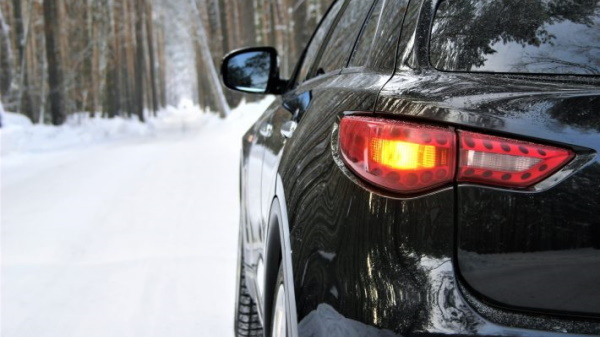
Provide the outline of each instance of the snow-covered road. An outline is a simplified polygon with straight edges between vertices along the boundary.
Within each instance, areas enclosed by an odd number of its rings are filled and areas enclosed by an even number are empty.
[[[1,285],[1,335],[6,337],[79,336],[232,336],[238,213],[238,166],[240,137],[264,107],[264,103],[245,114],[235,112],[225,121],[206,117],[192,128],[182,128],[178,123],[170,123],[173,129],[150,137],[125,138],[91,146],[24,154],[12,154],[2,160],[1,203],[1,240],[2,262]]]

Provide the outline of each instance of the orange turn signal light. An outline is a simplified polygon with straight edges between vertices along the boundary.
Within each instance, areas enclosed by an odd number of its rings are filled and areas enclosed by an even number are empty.
[[[434,168],[437,161],[437,152],[435,146],[418,144],[401,141],[385,139],[373,138],[371,142],[371,147],[370,152],[372,156],[372,160],[383,165],[394,169],[405,170],[414,170],[422,168]]]
[[[370,182],[381,187],[400,193],[415,193],[442,185],[452,181],[455,169],[454,161],[455,133],[448,128],[421,125],[407,122],[371,117],[349,116],[342,119],[340,125],[340,146],[342,157],[347,166],[358,175]]]

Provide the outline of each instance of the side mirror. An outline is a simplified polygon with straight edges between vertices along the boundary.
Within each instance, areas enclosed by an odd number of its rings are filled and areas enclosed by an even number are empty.
[[[276,94],[280,93],[280,86],[281,82],[279,78],[278,59],[277,51],[271,47],[255,47],[251,48],[246,48],[234,51],[226,55],[223,60],[221,68],[222,79],[225,86],[234,90],[248,93],[267,94],[271,93]]]

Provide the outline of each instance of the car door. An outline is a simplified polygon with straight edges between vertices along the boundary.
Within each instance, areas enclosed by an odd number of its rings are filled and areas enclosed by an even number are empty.
[[[313,99],[313,86],[328,82],[345,67],[353,49],[356,40],[366,18],[372,8],[374,0],[364,1],[352,0],[348,1],[339,1],[332,6],[331,12],[340,14],[336,17],[332,16],[326,18],[307,48],[305,57],[297,70],[294,80],[296,87],[283,95],[281,108],[275,111],[272,118],[272,122],[274,129],[278,130],[268,142],[263,169],[263,201],[263,216],[268,216],[270,204],[266,204],[275,193],[275,182],[283,147],[288,138],[292,138],[296,128],[301,124],[304,114],[310,109]]]
[[[404,0],[382,0],[365,2],[351,0],[346,3],[340,18],[307,74],[305,79],[301,77],[298,86],[283,96],[284,103],[294,111],[298,122],[296,131],[286,143],[277,172],[281,175],[286,198],[292,254],[292,265],[298,317],[300,321],[321,303],[326,302],[339,312],[346,315],[349,310],[363,310],[362,304],[351,300],[348,291],[354,287],[348,283],[356,282],[355,276],[361,273],[350,270],[340,262],[352,255],[352,248],[339,241],[342,237],[332,234],[343,232],[347,221],[343,214],[332,213],[352,207],[352,193],[342,193],[353,185],[338,168],[332,150],[332,138],[339,116],[346,111],[361,111],[365,113],[372,113],[380,90],[391,77],[394,71],[395,55],[402,22],[408,2]],[[334,250],[323,251],[323,247],[339,247]]]
[[[261,198],[263,159],[265,152],[265,142],[273,133],[272,125],[270,123],[274,110],[278,108],[274,102],[245,135],[243,139],[244,144],[243,148],[247,153],[241,157],[247,159],[242,165],[242,170],[241,174],[246,178],[241,180],[246,186],[242,186],[243,200],[245,207],[242,207],[244,220],[246,227],[243,234],[246,250],[244,254],[246,261],[254,261],[249,265],[252,269],[256,268],[256,262],[259,257],[261,245],[263,241],[263,235],[261,229],[262,218],[261,213]]]
[[[260,124],[265,131],[260,140],[261,162],[259,178],[254,183],[255,192],[251,195],[256,199],[250,207],[254,207],[251,212],[255,221],[251,222],[250,234],[257,240],[253,243],[254,251],[250,259],[255,275],[248,275],[254,280],[258,297],[263,298],[265,283],[264,277],[266,236],[270,208],[274,193],[276,172],[281,158],[281,151],[287,140],[286,130],[290,130],[290,123],[295,124],[300,110],[295,109],[302,104],[298,104],[285,95],[277,96],[270,108],[261,119]],[[300,76],[306,76],[317,55],[319,49],[326,38],[331,27],[336,21],[338,15],[344,4],[344,0],[334,2],[320,23],[312,37],[293,76],[294,80]]]
[[[276,131],[268,141],[262,174],[263,182],[261,198],[264,202],[261,211],[265,225],[269,214],[270,202],[274,194],[276,176],[282,150],[287,138],[291,138],[302,115],[307,109],[311,101],[311,93],[307,91],[290,90],[287,94],[283,95],[277,109],[273,111],[271,124]],[[308,78],[319,54],[319,50],[330,35],[330,31],[337,21],[339,13],[347,6],[344,0],[340,0],[333,4],[312,37],[291,79],[291,87],[296,87]]]

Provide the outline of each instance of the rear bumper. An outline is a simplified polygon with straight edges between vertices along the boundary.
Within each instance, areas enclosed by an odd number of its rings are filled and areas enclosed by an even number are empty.
[[[290,232],[298,324],[298,336],[473,336],[567,336],[600,335],[600,322],[558,318],[542,314],[523,314],[490,306],[462,283],[455,263],[454,188],[448,188],[428,196],[401,200],[366,192],[364,186],[345,181],[345,177],[332,177],[339,183],[325,186],[314,201],[322,200],[320,204],[313,205],[309,212],[291,212],[290,223],[294,224]],[[339,214],[332,210],[341,210]]]
[[[423,284],[426,293],[417,314],[407,312],[406,315],[411,316],[413,326],[400,331],[398,326],[389,325],[383,327],[373,322],[367,323],[343,316],[331,304],[321,303],[312,311],[303,317],[298,326],[298,337],[313,336],[345,337],[350,336],[379,337],[399,337],[420,336],[424,337],[451,336],[485,336],[489,337],[504,336],[512,336],[529,337],[538,336],[551,337],[600,336],[600,323],[591,321],[573,320],[566,320],[540,315],[528,315],[499,310],[480,301],[455,279],[451,259],[424,259],[422,265],[426,271],[427,282]]]

